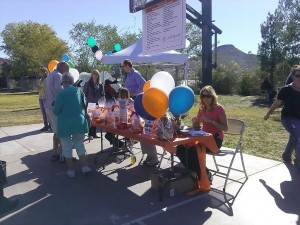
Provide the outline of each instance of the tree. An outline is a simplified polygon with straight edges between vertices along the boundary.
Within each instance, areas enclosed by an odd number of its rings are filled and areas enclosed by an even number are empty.
[[[11,23],[7,24],[1,34],[4,45],[0,48],[10,57],[11,63],[12,73],[15,77],[19,77],[25,75],[29,76],[33,76],[37,74],[41,66],[47,66],[50,61],[54,59],[60,59],[62,54],[68,52],[68,48],[66,42],[56,37],[56,33],[46,24],[41,24],[28,21],[29,22]]]
[[[259,46],[259,50],[258,55],[259,53],[261,69],[264,73],[269,74],[269,78],[271,83],[274,83],[274,74],[276,67],[277,63],[281,61],[282,55],[282,43],[280,37],[280,32],[281,32],[279,20],[279,16],[269,13],[266,21],[262,24],[261,25],[261,35],[263,40]]]
[[[95,21],[86,23],[80,23],[73,25],[73,28],[69,31],[70,37],[73,42],[71,49],[74,60],[76,67],[79,71],[90,71],[94,68],[105,69],[106,71],[107,67],[101,67],[99,61],[95,57],[91,49],[87,44],[87,39],[92,36],[96,41],[97,47],[105,54],[109,51],[114,51],[114,45],[118,43],[122,46],[127,46],[132,43],[138,38],[138,34],[132,33],[128,31],[125,32],[120,36],[116,26],[109,25],[105,26],[96,24]]]
[[[192,58],[199,61],[202,55],[202,30],[198,27],[192,23],[188,22],[190,23],[186,23],[186,39],[188,39],[190,43],[189,47],[180,51],[180,52],[184,52],[186,53]]]
[[[267,20],[261,26],[262,43],[259,46],[259,52],[262,72],[270,75],[270,81],[273,83],[279,83],[282,85],[288,74],[291,68],[295,64],[299,64],[300,52],[300,4],[299,0],[280,0],[277,8],[273,14],[268,14]]]

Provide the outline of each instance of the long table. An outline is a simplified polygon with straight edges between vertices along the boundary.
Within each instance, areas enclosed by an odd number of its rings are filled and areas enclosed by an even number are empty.
[[[200,136],[195,136],[179,135],[175,137],[171,140],[164,141],[157,139],[156,135],[147,135],[142,133],[136,134],[137,133],[132,133],[127,129],[118,129],[107,125],[103,123],[97,123],[93,121],[93,126],[96,126],[102,130],[108,132],[121,136],[142,142],[155,145],[162,147],[172,154],[176,154],[176,146],[180,145],[184,145],[189,146],[196,145],[201,172],[201,177],[198,183],[198,189],[202,191],[210,191],[210,183],[206,171],[206,148],[210,149],[211,153],[218,153],[219,149],[216,144],[212,135]],[[103,142],[101,136],[101,151],[103,151]]]

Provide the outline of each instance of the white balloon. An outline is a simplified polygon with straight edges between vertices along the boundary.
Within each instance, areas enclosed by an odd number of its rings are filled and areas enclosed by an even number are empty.
[[[160,71],[153,75],[153,76],[150,81],[150,87],[155,87],[165,92],[167,95],[168,96],[171,91],[175,86],[175,82],[173,78],[168,72],[164,71]]]
[[[74,82],[76,82],[79,78],[79,74],[78,70],[74,68],[70,68],[69,71],[70,75],[74,78]]]
[[[100,61],[102,59],[103,55],[102,51],[101,50],[97,50],[95,53],[95,55],[96,59]]]
[[[186,41],[186,47],[184,48],[188,48],[190,46],[190,42],[187,38]]]

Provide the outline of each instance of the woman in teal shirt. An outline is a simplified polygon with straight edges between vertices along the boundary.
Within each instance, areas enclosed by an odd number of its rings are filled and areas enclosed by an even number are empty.
[[[62,77],[62,86],[65,88],[59,92],[56,97],[55,100],[53,112],[57,117],[57,134],[61,141],[62,149],[62,153],[66,160],[68,167],[67,175],[71,178],[75,178],[75,171],[73,163],[72,151],[73,145],[81,162],[82,167],[82,173],[87,173],[92,171],[88,165],[87,167],[86,158],[86,153],[84,145],[84,139],[85,135],[88,131],[88,123],[85,117],[85,112],[84,108],[86,101],[84,93],[79,89],[73,86],[74,82],[73,77],[69,74],[64,74]]]

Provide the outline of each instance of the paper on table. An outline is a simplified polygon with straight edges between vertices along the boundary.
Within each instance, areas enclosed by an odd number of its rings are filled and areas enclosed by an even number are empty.
[[[189,134],[192,136],[205,136],[209,134],[201,129],[199,130],[190,129],[192,130],[189,130]]]

